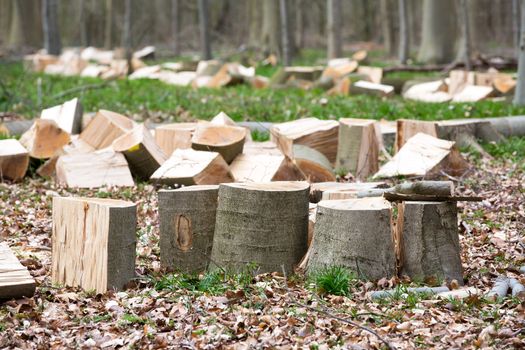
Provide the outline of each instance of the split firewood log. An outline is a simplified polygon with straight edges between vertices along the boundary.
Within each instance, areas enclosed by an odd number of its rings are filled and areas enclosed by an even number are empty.
[[[60,128],[71,135],[78,134],[80,133],[83,113],[83,109],[81,104],[77,98],[72,99],[61,105],[56,106],[46,109],[42,110],[40,118],[42,119],[51,120],[55,121]]]
[[[47,159],[53,157],[65,145],[69,143],[70,139],[70,134],[59,128],[56,122],[52,120],[37,119],[29,130],[24,133],[20,139],[20,143],[28,150],[30,157],[40,159]]]
[[[155,128],[155,140],[159,146],[168,157],[177,149],[186,149],[191,148],[191,140],[194,132],[197,127],[198,123],[173,123],[171,124],[161,125]]]
[[[215,152],[219,152],[224,159],[229,165],[235,158],[235,157],[242,153],[244,144],[246,138],[247,132],[246,128],[241,127],[221,125],[203,124],[199,124],[196,129],[192,137],[192,148],[196,150]]]
[[[80,139],[87,143],[96,149],[102,149],[111,146],[114,140],[131,130],[136,125],[133,121],[125,116],[121,115],[117,113],[105,110],[99,110],[95,116],[80,135]]]
[[[5,179],[12,181],[19,181],[24,177],[27,171],[29,163],[29,154],[27,150],[17,139],[7,139],[3,140],[0,140],[0,183]]]
[[[308,182],[312,183],[319,182],[327,182],[336,180],[334,171],[332,166],[328,159],[323,154],[312,148],[299,144],[295,144],[292,148],[294,162],[304,175]]]
[[[230,166],[231,171],[234,177],[236,182],[259,182],[282,181],[296,181],[305,180],[305,176],[297,166],[288,158],[282,155],[250,154],[240,154],[235,159]]]

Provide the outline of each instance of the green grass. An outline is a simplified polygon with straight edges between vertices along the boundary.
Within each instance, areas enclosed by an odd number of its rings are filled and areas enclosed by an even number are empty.
[[[506,159],[510,160],[514,162],[521,162],[525,170],[525,164],[522,163],[525,158],[525,138],[521,137],[508,137],[505,141],[498,143],[487,143],[483,145],[485,150],[492,156],[497,158]]]
[[[331,266],[319,270],[311,274],[310,278],[315,285],[317,290],[321,294],[329,294],[346,296],[350,295],[350,287],[352,282],[356,280],[356,275],[347,269],[339,266]]]

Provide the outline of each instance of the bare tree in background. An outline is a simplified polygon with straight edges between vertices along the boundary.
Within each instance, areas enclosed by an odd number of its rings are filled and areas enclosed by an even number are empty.
[[[131,22],[132,12],[132,5],[131,0],[125,0],[125,6],[124,25],[122,39],[122,46],[124,47],[126,60],[128,61],[128,73],[132,73],[132,63],[131,65],[132,57],[132,49],[131,26],[132,20]]]
[[[112,38],[113,36],[113,0],[106,0],[105,3],[106,7],[105,22],[104,43],[105,48],[110,50],[113,46]]]
[[[171,0],[171,16],[173,43],[173,54],[177,57],[180,53],[180,46],[179,39],[180,41],[179,32],[179,26],[180,28],[179,19],[179,0]]]
[[[460,20],[462,38],[461,42],[463,46],[459,49],[462,54],[462,59],[465,65],[466,70],[470,71],[472,69],[471,60],[471,41],[469,25],[469,13],[468,9],[467,0],[460,0],[460,14],[461,22]]]
[[[454,0],[423,0],[422,38],[418,56],[419,61],[427,63],[449,63],[454,59],[456,31],[456,17],[450,14],[454,9]]]
[[[328,38],[327,51],[327,55],[329,59],[343,56],[342,55],[341,26],[341,19],[342,13],[341,0],[327,0],[327,28]]]
[[[210,38],[209,31],[209,27],[208,0],[199,0],[198,4],[199,12],[199,25],[201,44],[203,59],[208,60],[212,58]]]
[[[87,34],[86,15],[86,11],[85,0],[80,0],[79,5],[79,25],[80,45],[84,47],[88,46]]]
[[[281,34],[282,52],[283,62],[285,66],[291,66],[291,52],[290,45],[288,27],[289,29],[288,20],[288,13],[287,9],[286,0],[279,0],[280,9],[281,29]]]
[[[278,0],[263,0],[262,3],[262,11],[263,13],[261,38],[260,42],[263,50],[265,54],[280,54],[280,39],[279,35],[280,31],[279,16],[279,5]]]
[[[521,1],[521,30],[519,50],[518,68],[518,72],[517,83],[515,92],[514,101],[513,101],[515,105],[525,105],[525,22],[525,1]]]
[[[60,34],[58,24],[58,0],[42,0],[42,14],[43,18],[42,22],[43,26],[44,43],[44,47],[49,54],[55,55],[59,55],[61,52],[61,47]]]
[[[512,12],[513,30],[514,42],[516,46],[516,52],[519,53],[520,37],[520,0],[512,0]]]
[[[408,14],[406,6],[406,0],[398,0],[399,25],[399,50],[398,54],[399,56],[399,60],[401,64],[406,64],[409,56],[409,34],[408,27],[409,23],[408,18]]]
[[[385,49],[391,56],[395,53],[395,49],[393,25],[392,12],[391,4],[391,0],[380,0],[380,19],[381,23],[382,37]]]

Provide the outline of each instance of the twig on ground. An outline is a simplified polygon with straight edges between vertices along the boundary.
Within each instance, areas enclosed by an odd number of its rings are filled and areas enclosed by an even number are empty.
[[[73,93],[82,92],[88,90],[96,89],[106,87],[111,81],[112,80],[108,80],[101,83],[95,84],[89,84],[81,86],[78,86],[64,91],[53,96],[52,99],[58,99]]]

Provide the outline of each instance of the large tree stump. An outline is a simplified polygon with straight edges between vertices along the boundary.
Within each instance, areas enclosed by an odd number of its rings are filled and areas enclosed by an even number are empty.
[[[72,286],[79,286],[87,290],[94,290],[101,293],[111,289],[122,289],[135,275],[136,217],[136,204],[120,200],[74,197],[53,197],[52,282]]]
[[[187,273],[202,272],[208,267],[213,242],[219,185],[205,185],[203,186],[191,186],[173,190],[162,190],[158,192],[160,229],[160,247],[161,263],[163,267]]]
[[[272,182],[268,183],[244,183],[222,184],[219,189],[219,197],[211,262],[219,267],[239,271],[246,267],[250,263],[257,263],[260,273],[277,271],[281,271],[283,266],[287,272],[293,271],[294,265],[298,264],[305,252],[307,247],[309,206],[308,202],[309,186],[306,182]]]
[[[80,139],[96,149],[102,149],[111,146],[114,140],[123,135],[134,127],[135,123],[130,119],[117,113],[105,110],[99,110],[93,119],[89,123],[80,135]]]
[[[35,281],[25,266],[22,265],[6,243],[0,243],[0,300],[15,298],[29,297],[33,296],[36,286]]]
[[[24,177],[28,167],[29,161],[29,157],[28,152],[20,142],[14,139],[7,139],[5,140],[0,140],[0,182],[6,179],[13,181],[18,181]]]
[[[224,160],[229,164],[234,160],[236,156],[242,153],[244,144],[246,138],[247,132],[246,128],[241,127],[222,125],[205,124],[203,123],[197,127],[192,138],[192,148],[196,150],[216,152],[220,153]]]
[[[308,272],[314,272],[324,267],[333,266],[342,266],[350,269],[356,273],[358,277],[367,279],[376,280],[384,277],[388,278],[396,275],[396,262],[394,245],[391,227],[391,204],[380,198],[366,198],[362,199],[334,200],[322,201],[318,203],[313,240],[311,244],[307,266]]]
[[[41,159],[45,159],[53,157],[58,152],[62,149],[62,147],[68,144],[70,140],[70,135],[64,131],[52,120],[37,119],[30,129],[23,134],[20,139],[20,143],[28,150],[30,157]]]
[[[462,285],[463,280],[457,220],[457,202],[402,202],[398,208],[398,220],[396,230],[396,238],[398,244],[401,273],[409,276],[414,279],[443,278],[450,280],[455,279]]]
[[[42,119],[46,119],[55,121],[60,128],[70,134],[79,134],[81,130],[83,111],[82,106],[77,97],[71,100],[66,102],[61,105],[56,106],[42,110],[40,118]]]

